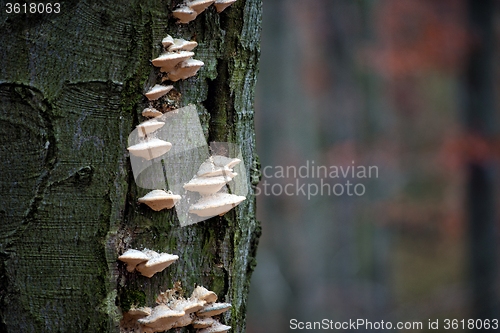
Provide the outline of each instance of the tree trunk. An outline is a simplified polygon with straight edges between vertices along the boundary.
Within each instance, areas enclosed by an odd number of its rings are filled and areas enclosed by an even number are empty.
[[[206,63],[196,77],[175,83],[174,87],[180,94],[179,107],[193,102],[197,107],[208,141],[235,142],[241,146],[249,184],[258,182],[258,161],[255,151],[253,100],[259,54],[261,0],[239,0],[219,15],[212,6],[189,24],[178,25],[170,12],[180,1],[132,1],[124,3],[83,1],[62,2],[60,14],[6,14],[2,7],[0,50],[0,132],[0,182],[2,197],[0,201],[0,332],[118,332],[121,311],[133,305],[153,305],[156,294],[170,288],[179,280],[188,295],[198,283],[216,292],[221,300],[232,303],[233,307],[222,319],[235,332],[244,332],[246,301],[260,228],[255,218],[255,199],[251,188],[243,203],[226,215],[181,228],[173,211],[154,212],[136,200],[149,191],[135,185],[126,148],[128,135],[141,120],[141,111],[147,104],[143,92],[159,78],[150,61],[162,52],[161,40],[167,35],[196,40],[195,58]],[[128,272],[116,257],[129,248],[146,248],[179,255],[180,259],[164,271],[150,278]]]

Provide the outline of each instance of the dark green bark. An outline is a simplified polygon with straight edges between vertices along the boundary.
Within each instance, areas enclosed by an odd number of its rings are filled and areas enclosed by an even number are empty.
[[[192,102],[197,106],[208,140],[235,142],[241,146],[250,183],[257,181],[258,162],[255,152],[253,100],[259,53],[261,0],[240,0],[220,15],[211,7],[188,25],[177,25],[170,12],[179,1],[132,1],[126,4],[112,2],[70,1],[62,3],[60,14],[6,14],[2,7],[0,46],[0,157],[0,186],[2,197],[0,201],[0,332],[117,332],[120,310],[135,303],[153,305],[155,296],[179,281],[189,294],[197,283],[214,290],[220,299],[233,303],[232,311],[222,318],[236,332],[244,331],[245,310],[250,276],[253,269],[259,226],[255,218],[255,199],[251,188],[245,202],[224,216],[181,228],[172,211],[155,212],[137,203],[137,199],[148,191],[135,186],[126,149],[128,135],[141,119],[140,113],[147,103],[142,93],[158,79],[149,61],[161,53],[161,40],[168,34],[198,41],[195,58],[206,62],[196,77],[174,84],[180,94],[179,107]],[[116,259],[126,248],[147,248],[158,251],[179,254],[179,261],[151,279],[127,272]]]

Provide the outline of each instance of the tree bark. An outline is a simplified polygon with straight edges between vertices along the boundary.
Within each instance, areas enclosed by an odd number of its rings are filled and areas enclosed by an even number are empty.
[[[187,25],[178,25],[170,12],[180,1],[131,1],[126,3],[82,1],[63,1],[60,14],[6,14],[3,7],[1,16],[0,123],[0,185],[2,196],[0,203],[0,332],[118,332],[121,312],[132,305],[154,305],[155,296],[179,280],[188,295],[197,283],[215,291],[221,300],[232,303],[233,307],[222,319],[235,332],[244,332],[246,301],[260,228],[255,218],[255,198],[251,187],[245,201],[226,215],[181,228],[173,211],[154,212],[136,201],[148,191],[135,185],[126,148],[128,135],[141,120],[140,113],[147,104],[143,92],[158,80],[157,73],[149,61],[162,53],[161,39],[167,35],[197,40],[196,57],[206,63],[196,77],[175,83],[174,87],[180,94],[179,107],[192,103],[197,106],[207,140],[234,142],[241,146],[249,184],[258,182],[258,161],[255,150],[253,101],[259,55],[261,0],[240,0],[219,15],[212,6]],[[177,263],[149,279],[135,273],[129,273],[116,257],[129,248],[146,248],[180,255]]]

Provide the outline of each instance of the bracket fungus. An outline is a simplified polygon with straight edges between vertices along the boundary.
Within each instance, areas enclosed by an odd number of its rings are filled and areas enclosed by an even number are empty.
[[[164,209],[172,209],[175,205],[182,197],[179,195],[172,194],[170,191],[158,190],[153,190],[144,196],[138,199],[138,202],[143,203],[147,205],[155,211],[160,211]]]
[[[198,71],[204,64],[202,61],[194,59],[187,59],[178,64],[178,65],[167,74],[167,79],[173,81],[183,80],[196,75]],[[161,70],[162,72],[164,68],[162,66]]]
[[[142,116],[149,118],[153,118],[162,116],[164,114],[156,109],[152,108],[145,108],[142,112]]]
[[[225,312],[231,308],[231,304],[229,303],[210,303],[212,304],[208,304],[205,306],[200,310],[196,312],[197,316],[202,317],[210,317],[218,315],[224,312]]]
[[[131,316],[127,313],[124,314],[124,320],[127,315],[127,321],[123,320],[129,327],[135,327],[134,332],[143,332],[150,333],[166,331],[175,328],[184,327],[190,325],[197,329],[202,329],[198,332],[225,332],[232,327],[222,324],[211,316],[218,315],[230,309],[232,304],[226,303],[214,303],[217,299],[217,294],[198,285],[188,299],[177,295],[178,289],[168,290],[162,293],[158,296],[156,301],[158,305],[152,309],[148,308],[138,316]],[[131,322],[131,318],[136,318],[135,323]]]
[[[133,272],[138,264],[142,262],[146,261],[150,259],[150,256],[142,251],[137,250],[133,249],[129,249],[124,253],[120,256],[117,258],[121,261],[125,262],[127,265],[127,271],[132,272]]]
[[[205,317],[207,318],[198,318],[194,319],[192,323],[191,323],[194,328],[200,329],[209,327],[215,324],[216,320],[210,317]]]
[[[136,270],[140,272],[144,276],[151,278],[155,273],[163,271],[167,267],[169,266],[179,258],[178,256],[166,253],[163,253],[152,256],[148,261],[140,263],[136,266]]]
[[[168,330],[172,328],[174,323],[186,314],[182,311],[177,311],[172,309],[166,305],[161,304],[153,308],[151,315],[145,317],[138,320],[138,323],[148,328],[153,332],[160,332]]]
[[[217,296],[214,292],[207,289],[202,286],[197,286],[194,290],[191,296],[191,299],[198,299],[204,301],[208,303],[212,303],[217,301]]]
[[[237,1],[235,0],[216,0],[214,4],[218,13],[220,13],[230,6]]]
[[[145,95],[150,101],[159,99],[161,97],[167,94],[173,87],[172,85],[166,86],[164,86],[156,84],[156,85],[152,87],[149,91],[145,93]]]
[[[128,147],[129,152],[135,156],[145,158],[143,159],[150,160],[161,156],[166,153],[171,149],[172,145],[171,143],[156,138],[152,138],[147,141],[139,143],[135,145]]]
[[[168,35],[162,40],[162,45],[166,48],[167,48],[174,44],[174,40],[172,36]]]
[[[231,180],[223,176],[218,176],[214,177],[196,177],[192,179],[187,183],[183,186],[186,190],[200,193],[202,195],[208,195],[213,194],[217,192],[222,189],[222,188],[227,182]]]
[[[172,44],[167,47],[166,47],[168,52],[183,51],[192,51],[199,44],[195,41],[187,41],[183,39],[172,39]]]
[[[135,270],[139,271],[143,275],[150,278],[156,273],[162,271],[169,266],[179,258],[178,256],[166,253],[158,253],[154,251],[150,250],[145,250],[141,251],[132,249],[130,249],[117,258],[119,260],[127,264],[127,271],[132,272]]]
[[[194,10],[197,14],[198,15],[215,2],[215,0],[194,0],[187,3],[188,7],[189,7]]]
[[[167,71],[171,70],[179,63],[187,59],[191,58],[195,53],[191,51],[185,51],[183,50],[178,52],[166,52],[162,54],[158,57],[152,60],[152,64],[156,67],[164,68],[166,72]]]
[[[231,158],[224,156],[219,155],[215,155],[211,157],[211,161],[213,162],[215,166],[228,168],[231,169],[235,166],[241,162],[241,160],[237,158]]]
[[[232,173],[232,168],[242,161],[234,157],[234,159],[222,156],[216,155],[212,156],[202,163],[198,170],[197,175],[199,177],[208,177],[222,175],[228,175],[232,178],[238,174]]]
[[[173,16],[177,18],[179,23],[185,24],[190,22],[195,19],[198,15],[196,11],[191,8],[187,6],[183,6],[173,10]]]
[[[183,23],[183,24],[191,22],[193,20],[207,8],[213,4],[215,7],[217,12],[220,13],[237,1],[235,0],[193,0],[189,1],[182,6],[178,8],[173,11],[173,16],[178,19],[178,23]]]
[[[197,215],[201,217],[209,217],[218,215],[222,216],[223,215],[246,199],[246,197],[232,194],[224,193],[215,193],[215,194],[208,196],[203,197],[196,203],[190,206],[189,212]]]
[[[140,124],[136,127],[138,130],[138,135],[141,137],[147,136],[147,134],[149,134],[164,126],[166,124],[163,122],[161,122],[155,119],[151,119]]]
[[[214,323],[210,326],[206,328],[199,330],[198,333],[219,333],[228,332],[231,327],[231,326],[224,325],[219,322],[215,320],[214,319]]]

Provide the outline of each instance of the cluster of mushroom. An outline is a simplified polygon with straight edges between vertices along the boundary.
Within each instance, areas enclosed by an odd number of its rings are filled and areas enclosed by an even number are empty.
[[[199,201],[190,207],[189,212],[197,215],[201,217],[209,217],[218,215],[222,216],[247,198],[245,197],[227,193],[219,192],[223,187],[235,177],[237,173],[233,172],[233,169],[241,160],[218,155],[213,155],[206,160],[200,167],[196,175],[187,183],[183,186],[186,190],[200,193],[202,197]]]
[[[142,251],[137,250],[133,249],[130,249],[117,258],[127,264],[127,269],[130,273],[136,270],[144,276],[151,278],[154,274],[162,271],[176,261],[179,257],[176,255],[165,253],[158,253],[154,251],[146,249]]]
[[[137,126],[138,137],[143,141],[127,148],[132,155],[149,160],[159,157],[167,153],[171,149],[172,145],[171,143],[151,136],[154,132],[166,124],[153,118],[142,123]],[[169,191],[161,190],[153,190],[143,197],[139,198],[138,201],[146,204],[154,210],[159,211],[163,209],[170,209],[181,199],[181,195],[175,195]],[[154,109],[146,109],[145,111],[158,113],[162,116],[162,113]]]
[[[235,2],[237,0],[194,0],[187,2],[183,5],[173,11],[173,15],[177,18],[179,23],[188,23],[192,21],[208,7],[213,4],[215,7],[218,13],[220,13]]]
[[[166,331],[175,328],[184,327],[190,325],[198,329],[198,333],[206,333],[227,332],[231,327],[223,324],[211,317],[219,315],[231,308],[231,304],[227,303],[217,303],[217,295],[213,292],[201,286],[197,286],[189,299],[180,296],[176,296],[176,290],[168,290],[158,296],[156,301],[158,305],[152,308],[148,307],[134,308],[125,313],[122,322],[122,333],[124,328],[128,328],[127,332],[134,332],[149,333]]]
[[[149,160],[156,158],[165,154],[171,149],[172,145],[170,142],[165,141],[155,138],[148,136],[157,130],[165,125],[165,123],[154,119],[145,121],[137,126],[137,131],[138,135],[141,139],[143,141],[127,148],[130,153],[135,156],[143,158]]]
[[[173,81],[183,80],[195,75],[204,64],[203,62],[192,58],[194,55],[193,49],[198,45],[196,41],[187,41],[183,39],[175,39],[168,35],[162,41],[162,45],[164,46],[165,52],[158,57],[152,60],[152,64],[156,67],[159,67],[161,72],[167,74],[165,79]]]

